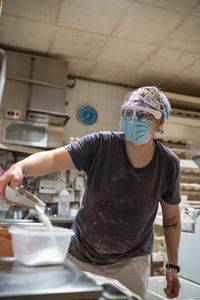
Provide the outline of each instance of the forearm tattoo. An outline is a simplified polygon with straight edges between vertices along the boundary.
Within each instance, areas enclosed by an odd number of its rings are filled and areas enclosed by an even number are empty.
[[[176,230],[178,223],[177,221],[176,223],[167,225],[165,224],[163,224],[164,229],[167,230],[169,228],[174,228]]]
[[[29,171],[29,169],[25,169],[24,171],[23,169],[23,175],[26,176],[28,175]]]

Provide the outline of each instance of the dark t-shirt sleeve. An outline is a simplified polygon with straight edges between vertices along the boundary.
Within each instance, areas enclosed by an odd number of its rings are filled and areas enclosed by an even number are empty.
[[[75,166],[79,171],[83,171],[88,172],[89,169],[92,162],[97,154],[98,144],[99,142],[97,133],[93,133],[83,137],[79,140],[70,144],[65,146],[65,147],[68,151],[69,152]]]
[[[170,180],[168,188],[164,195],[161,198],[169,204],[177,204],[181,202],[180,189],[180,161],[177,157],[176,160],[173,156],[171,172],[170,176]]]

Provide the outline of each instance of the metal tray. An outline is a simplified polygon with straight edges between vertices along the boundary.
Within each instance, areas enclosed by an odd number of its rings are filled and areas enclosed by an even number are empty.
[[[68,260],[66,259],[63,265],[35,267],[26,267],[15,260],[15,258],[0,258],[0,300],[5,299],[5,300],[14,299],[24,300],[25,299],[49,300],[70,299],[70,300],[77,299],[99,299],[102,293],[102,287],[98,286],[77,267]]]

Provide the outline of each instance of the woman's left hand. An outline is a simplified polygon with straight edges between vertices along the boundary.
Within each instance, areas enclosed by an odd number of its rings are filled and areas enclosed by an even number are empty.
[[[180,285],[178,275],[176,270],[171,268],[170,268],[166,270],[166,275],[167,285],[165,289],[164,287],[164,291],[167,296],[167,298],[173,298],[178,297],[180,288]]]

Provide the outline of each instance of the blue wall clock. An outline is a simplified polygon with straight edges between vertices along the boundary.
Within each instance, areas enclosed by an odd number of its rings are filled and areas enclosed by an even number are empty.
[[[83,123],[87,125],[91,125],[95,123],[97,120],[98,115],[97,112],[93,107],[89,106],[84,106],[82,107],[81,107],[78,113],[79,120]]]

